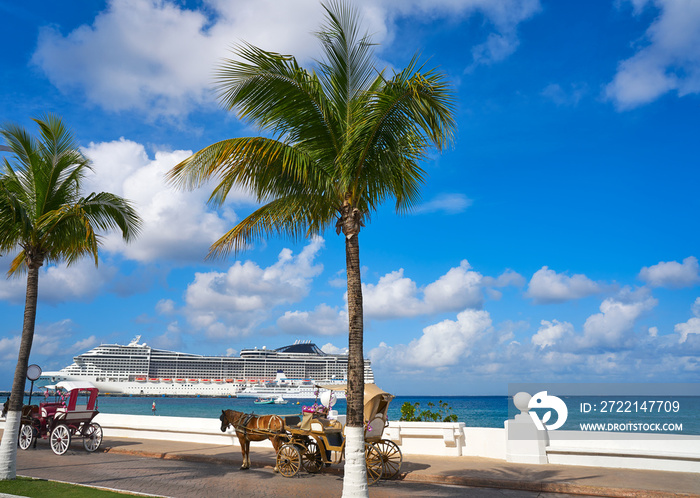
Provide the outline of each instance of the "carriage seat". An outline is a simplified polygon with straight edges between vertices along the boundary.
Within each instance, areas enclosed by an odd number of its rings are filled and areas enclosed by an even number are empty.
[[[386,426],[386,420],[383,414],[377,414],[365,427],[365,440],[369,441],[376,440],[380,440],[382,437],[384,429]]]
[[[316,431],[328,433],[331,432],[342,432],[342,425],[336,420],[330,420],[324,417],[316,417],[311,420],[311,430]]]
[[[286,416],[283,416],[283,418],[285,426],[291,427],[295,427],[299,425],[301,421],[301,417],[297,415],[290,415]]]
[[[64,408],[64,404],[61,402],[41,402],[40,405],[41,417],[45,418],[48,417],[53,417],[59,408]]]

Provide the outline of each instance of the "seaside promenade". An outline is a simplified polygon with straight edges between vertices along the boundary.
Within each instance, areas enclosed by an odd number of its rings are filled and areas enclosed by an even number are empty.
[[[252,471],[238,471],[242,455],[237,447],[188,442],[105,437],[102,447],[96,454],[88,454],[77,440],[65,456],[53,455],[46,441],[40,441],[36,450],[18,451],[18,474],[28,476],[138,492],[160,496],[269,496],[276,496],[313,496],[312,488],[321,487],[325,492],[317,496],[340,496],[342,465],[329,467],[320,474],[310,475],[303,472],[297,477],[287,479],[273,473],[274,452],[267,448],[251,448]],[[688,473],[575,466],[518,464],[478,457],[453,457],[405,455],[400,478],[394,481],[384,481],[370,488],[370,496],[499,496],[488,491],[501,490],[511,496],[536,497],[540,493],[634,498],[659,497],[700,497],[700,474]],[[238,492],[225,493],[226,486],[233,485],[238,482]],[[191,487],[201,487],[201,493]]]

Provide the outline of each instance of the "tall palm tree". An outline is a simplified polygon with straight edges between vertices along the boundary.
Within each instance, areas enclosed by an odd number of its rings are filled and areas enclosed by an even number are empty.
[[[315,71],[302,68],[294,57],[269,52],[245,43],[234,50],[235,59],[223,61],[217,72],[219,95],[223,105],[266,132],[268,136],[233,138],[208,146],[174,167],[169,173],[169,179],[181,188],[196,188],[212,178],[219,180],[209,199],[212,204],[221,205],[234,184],[252,190],[262,205],[213,244],[208,257],[219,257],[244,249],[248,244],[272,233],[298,239],[318,234],[332,226],[345,236],[349,330],[348,391],[344,496],[365,488],[363,397],[364,384],[363,313],[358,237],[364,222],[386,199],[395,198],[397,212],[407,212],[419,199],[419,189],[426,173],[419,165],[432,145],[441,150],[451,141],[454,132],[453,95],[441,73],[420,67],[415,57],[405,69],[388,78],[374,69],[372,45],[367,35],[361,34],[357,11],[343,3],[333,2],[323,6],[328,16],[318,36],[325,56]]]
[[[119,229],[127,242],[139,232],[140,218],[127,200],[109,193],[93,193],[81,198],[81,183],[87,172],[91,171],[89,161],[80,151],[72,134],[56,115],[48,115],[35,121],[40,131],[39,137],[34,137],[18,125],[9,124],[0,128],[0,132],[12,154],[10,159],[4,157],[0,169],[0,252],[7,253],[19,250],[11,263],[8,276],[27,274],[26,298],[23,327],[19,352],[0,451],[0,479],[13,479],[16,475],[16,451],[28,364],[34,333],[37,305],[39,270],[43,264],[64,261],[70,265],[84,256],[92,256],[97,266],[100,241],[97,231]]]

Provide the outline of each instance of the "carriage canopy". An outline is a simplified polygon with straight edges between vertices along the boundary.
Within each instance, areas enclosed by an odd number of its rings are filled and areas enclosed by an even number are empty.
[[[363,402],[364,408],[364,418],[366,423],[372,420],[379,414],[386,416],[389,404],[395,396],[384,391],[375,384],[367,382],[364,386],[364,398]],[[327,385],[318,385],[318,387],[334,391],[347,391],[347,384],[331,384]]]

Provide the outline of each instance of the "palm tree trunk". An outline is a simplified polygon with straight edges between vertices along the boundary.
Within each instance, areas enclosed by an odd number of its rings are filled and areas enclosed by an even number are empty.
[[[347,425],[345,431],[345,458],[343,488],[343,498],[368,497],[364,444],[364,416],[363,412],[364,384],[363,325],[363,309],[359,252],[359,233],[346,237],[346,261],[348,304],[349,328],[348,380],[347,401]]]
[[[18,359],[13,382],[6,422],[0,447],[0,480],[16,479],[16,462],[17,444],[21,420],[21,412],[23,404],[29,358],[32,345],[35,326],[37,303],[39,270],[43,261],[33,261],[28,264],[28,271],[23,329],[19,351]]]

